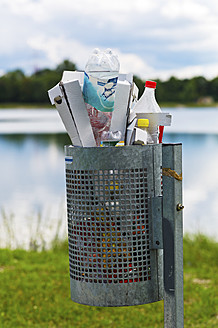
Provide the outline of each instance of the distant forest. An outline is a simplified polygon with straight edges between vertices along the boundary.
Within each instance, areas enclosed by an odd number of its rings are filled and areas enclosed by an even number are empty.
[[[0,77],[0,104],[15,104],[20,103],[25,104],[48,104],[50,103],[48,98],[47,91],[54,86],[60,81],[62,74],[64,70],[76,70],[77,68],[75,64],[68,60],[65,60],[54,69],[49,69],[47,68],[39,70],[29,76],[25,75],[23,71],[19,69],[11,71]],[[190,79],[179,79],[175,77],[171,77],[166,81],[156,80],[157,84],[156,95],[157,101],[161,104],[182,104],[211,105],[218,101],[218,76],[212,80],[208,80],[202,76],[198,76]],[[141,95],[144,89],[145,81],[134,75],[134,81],[139,89],[139,96]]]

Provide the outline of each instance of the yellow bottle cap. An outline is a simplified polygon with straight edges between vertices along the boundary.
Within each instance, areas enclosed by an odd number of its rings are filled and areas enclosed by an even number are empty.
[[[147,128],[149,125],[149,120],[147,119],[138,119],[138,123],[137,121],[138,125],[138,127],[141,128]]]

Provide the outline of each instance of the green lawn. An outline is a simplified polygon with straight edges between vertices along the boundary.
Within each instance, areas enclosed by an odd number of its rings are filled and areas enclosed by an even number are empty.
[[[91,327],[96,328],[111,327],[115,328],[164,327],[163,320],[163,302],[159,302],[141,306],[118,308],[105,308],[84,306],[75,303],[70,300],[68,261],[68,253],[67,244],[65,243],[49,251],[40,252],[17,250],[12,251],[7,249],[0,250],[0,328],[37,327],[41,328],[54,327]],[[197,236],[193,239],[184,237],[184,289],[185,327],[214,327],[218,327],[218,243],[209,240],[202,236]]]

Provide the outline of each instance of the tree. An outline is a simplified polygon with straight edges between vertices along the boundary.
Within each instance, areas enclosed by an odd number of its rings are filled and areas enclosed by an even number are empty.
[[[62,73],[64,70],[73,71],[77,69],[76,65],[72,62],[67,59],[66,59],[56,67],[56,70],[57,72],[62,74]]]
[[[65,59],[62,63],[58,64],[54,69],[44,68],[37,71],[30,76],[26,76],[22,70],[18,69],[11,71],[0,77],[0,103],[6,103],[8,102],[13,103],[23,102],[28,103],[50,103],[48,97],[47,91],[57,84],[61,79],[64,70],[72,71],[77,69],[75,64],[67,59]],[[218,101],[218,76],[209,82],[205,77],[199,76],[188,79],[181,80],[173,76],[166,81],[162,81],[156,78],[157,85],[156,96],[158,103],[184,103],[197,102],[202,97],[210,96],[216,101]],[[139,89],[139,99],[144,91],[145,81],[141,80],[138,76],[134,76],[133,80]]]
[[[33,102],[37,102],[44,103],[49,102],[47,91],[50,89],[60,81],[64,70],[72,70],[70,71],[76,70],[76,65],[68,60],[66,59],[61,63],[54,69],[50,69],[46,68],[38,71],[34,73],[31,77],[32,87],[32,100]]]
[[[20,87],[25,77],[25,76],[22,70],[18,69],[17,70],[8,72],[7,74],[1,77],[1,84],[3,84],[3,90],[1,90],[0,97],[0,101],[1,99],[5,102],[18,102],[21,100],[19,99],[20,93]]]
[[[208,84],[208,92],[211,97],[213,97],[214,101],[218,101],[218,75],[217,77],[211,80]]]

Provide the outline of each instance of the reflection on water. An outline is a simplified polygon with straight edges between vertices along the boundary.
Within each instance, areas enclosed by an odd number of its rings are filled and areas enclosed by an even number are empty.
[[[218,190],[217,186],[218,182],[218,172],[217,168],[218,160],[218,135],[201,135],[181,134],[175,135],[166,133],[164,141],[167,142],[182,142],[183,146],[183,169],[184,203],[185,207],[184,212],[184,231],[194,233],[201,232],[218,239],[218,209],[217,204],[218,194]]]
[[[65,134],[28,134],[0,135],[0,151],[1,155],[0,168],[0,179],[1,183],[0,194],[0,247],[5,246],[9,243],[13,246],[29,247],[30,243],[34,243],[34,237],[47,245],[55,234],[66,236],[66,227],[65,182],[64,151],[64,144],[70,144],[70,138]],[[217,201],[218,197],[218,172],[217,168],[218,158],[218,135],[196,134],[164,134],[164,143],[183,143],[183,159],[184,213],[184,230],[191,233],[202,232],[218,239],[218,225],[217,221],[218,213]]]
[[[55,233],[59,224],[60,235],[66,232],[65,200],[64,151],[64,144],[70,144],[70,140],[66,134],[59,135],[32,135],[0,136],[0,150],[1,154],[0,171],[0,179],[1,183],[0,194],[1,223],[0,236],[0,246],[5,246],[5,236],[13,229],[16,233],[16,243],[23,246],[24,245],[28,246],[30,235],[35,238],[37,234],[43,234],[48,243],[52,235]],[[40,229],[37,233],[37,226],[40,220]],[[13,217],[13,222],[8,223]]]
[[[67,134],[45,134],[33,135],[19,134],[15,135],[7,134],[9,135],[4,135],[0,136],[1,140],[1,144],[0,142],[1,148],[5,143],[5,145],[10,144],[10,148],[12,146],[16,147],[20,145],[22,147],[24,143],[26,143],[28,138],[28,140],[35,140],[36,143],[40,145],[40,148],[43,144],[46,148],[50,143],[55,143],[58,148],[63,149],[63,145],[67,144],[71,144],[70,139]]]

